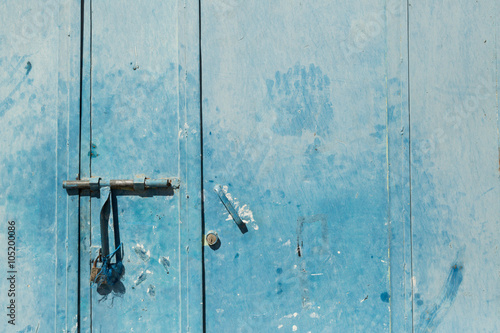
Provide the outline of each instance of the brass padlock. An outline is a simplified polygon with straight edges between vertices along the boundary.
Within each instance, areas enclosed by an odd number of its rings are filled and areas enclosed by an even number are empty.
[[[101,271],[101,268],[98,268],[97,265],[98,260],[102,257],[100,253],[97,258],[93,261],[93,265],[91,269],[90,280],[91,284],[95,283],[99,285],[108,283],[105,275],[99,275]]]

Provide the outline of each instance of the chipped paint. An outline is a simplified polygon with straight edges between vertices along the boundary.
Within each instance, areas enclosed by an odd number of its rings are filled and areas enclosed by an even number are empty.
[[[162,256],[164,257],[160,257],[158,261],[164,268],[168,275],[169,273],[170,261],[168,256]]]
[[[22,248],[18,263],[22,288],[17,330],[27,332],[154,331],[157,325],[175,332],[215,332],[227,326],[235,331],[264,332],[280,329],[316,332],[332,326],[341,331],[364,331],[373,327],[392,332],[431,331],[500,331],[496,310],[500,301],[490,295],[499,282],[493,276],[499,265],[497,251],[500,154],[498,96],[498,2],[491,0],[460,3],[451,10],[448,2],[425,2],[402,6],[399,1],[276,1],[262,6],[234,0],[192,2],[130,1],[115,3],[46,0],[40,3],[8,1],[0,3],[0,117],[2,121],[0,184],[0,221],[17,220]],[[97,176],[127,179],[138,171],[162,178],[178,174],[182,185],[172,193],[116,196],[120,230],[128,265],[123,287],[102,298],[87,286],[91,257],[99,249],[97,196],[69,195],[61,188],[61,180]],[[221,182],[237,214],[250,231],[244,235],[223,219],[229,216],[212,191],[200,192]],[[217,251],[201,249],[202,224],[219,232],[225,244]],[[306,222],[297,228],[296,221],[322,215],[326,223]],[[456,248],[469,249],[455,261]],[[203,74],[201,68],[199,49],[203,49]],[[5,243],[5,230],[0,232],[0,243]]]
[[[156,293],[155,286],[151,284],[148,287],[147,292],[151,297],[155,297]]]
[[[140,257],[142,261],[147,262],[149,259],[151,255],[149,250],[146,251],[143,244],[136,244],[135,248],[134,246],[133,248],[135,253]]]

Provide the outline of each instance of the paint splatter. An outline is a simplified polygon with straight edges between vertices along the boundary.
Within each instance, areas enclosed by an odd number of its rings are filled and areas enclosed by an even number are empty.
[[[381,293],[380,297],[383,302],[388,303],[389,303],[389,301],[390,297],[388,292],[384,292],[382,293]]]
[[[317,318],[317,319],[321,317],[317,314],[318,313],[312,312],[310,315],[311,318]]]
[[[143,282],[147,279],[147,275],[152,273],[148,270],[144,271],[142,271],[140,275],[138,277],[136,281],[134,281],[135,285],[137,286]]]
[[[244,223],[256,222],[255,221],[253,215],[253,213],[249,208],[247,204],[244,204],[244,205],[238,208],[238,214]],[[238,207],[239,203],[240,202],[238,202],[236,206]]]
[[[138,244],[133,248],[135,253],[145,262],[147,262],[150,258],[150,250],[146,251],[143,245],[139,244]]]
[[[32,68],[32,65],[30,61],[28,61],[26,67],[25,65],[26,72],[26,76],[29,74]]]
[[[428,332],[432,331],[441,323],[453,304],[463,279],[463,265],[460,263],[454,263],[451,268],[448,276],[435,302],[433,302],[423,310],[415,332]]]
[[[164,268],[166,270],[167,274],[169,274],[169,270],[170,264],[169,257],[162,256],[164,257],[160,257],[158,261]]]
[[[241,205],[237,198],[232,196],[232,194],[228,192],[228,186],[222,186],[222,190],[227,198],[233,206],[242,222],[246,224],[250,224],[254,230],[259,230],[259,227],[255,221],[253,214],[248,205],[246,204]],[[234,220],[233,218],[228,211],[226,221]]]

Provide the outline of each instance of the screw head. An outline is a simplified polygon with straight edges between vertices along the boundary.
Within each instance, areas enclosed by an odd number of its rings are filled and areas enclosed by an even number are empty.
[[[212,231],[209,231],[206,236],[206,241],[209,246],[212,246],[216,244],[218,240],[218,236],[216,232]]]

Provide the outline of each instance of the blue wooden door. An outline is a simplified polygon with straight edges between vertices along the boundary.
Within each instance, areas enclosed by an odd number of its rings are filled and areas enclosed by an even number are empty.
[[[407,268],[402,263],[411,261],[405,243],[405,217],[403,211],[408,205],[407,172],[405,146],[407,121],[404,62],[400,63],[400,39],[406,36],[406,7],[395,4],[389,9],[384,1],[323,1],[312,3],[297,1],[279,1],[256,5],[249,1],[202,2],[201,15],[204,185],[205,193],[205,231],[217,232],[220,242],[215,246],[205,248],[206,332],[292,332],[402,331],[408,328],[405,317],[410,315]],[[244,228],[236,226],[242,220]]]
[[[86,1],[84,5],[83,58],[82,75],[81,178],[131,179],[137,176],[155,179],[176,179],[181,187],[154,191],[113,191],[111,197],[114,232],[109,231],[111,251],[122,244],[125,275],[109,290],[101,291],[89,283],[90,269],[89,262],[96,257],[101,247],[100,213],[104,198],[94,192],[81,194],[80,221],[80,330],[88,332],[181,332],[202,330],[201,247],[199,240],[201,236],[199,110],[199,69],[198,49],[196,3],[181,6],[177,1],[120,2],[106,1]],[[112,236],[119,231],[119,241]]]
[[[0,2],[0,245],[0,274],[1,332],[426,332],[499,332],[498,257],[500,198],[499,155],[498,46],[500,3],[496,1],[314,1],[282,0],[260,4],[234,0],[190,1],[97,1],[51,0],[22,2],[12,0]],[[115,248],[114,230],[121,236],[125,274],[115,289],[100,294],[90,280],[91,263],[101,248],[100,214],[104,200],[99,191],[68,192],[61,186],[64,180],[135,179],[175,179],[179,187],[154,191],[113,191],[111,199],[115,213],[109,229],[111,249]]]

